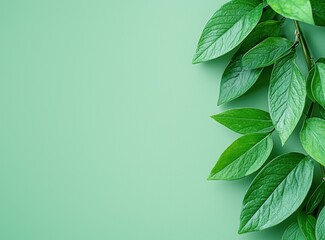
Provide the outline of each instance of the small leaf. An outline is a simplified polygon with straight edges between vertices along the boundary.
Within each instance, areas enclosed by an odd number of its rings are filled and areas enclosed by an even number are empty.
[[[239,233],[243,233],[248,232],[265,229],[276,225],[280,223],[292,214],[301,204],[305,198],[310,188],[312,181],[314,168],[312,159],[299,153],[290,153],[278,157],[273,160],[263,168],[253,181],[246,194],[243,201],[243,208],[241,213]]]
[[[243,57],[243,67],[247,69],[253,69],[260,68],[272,65],[276,61],[290,50],[293,45],[293,43],[285,38],[277,37],[269,37],[263,41],[246,53]]]
[[[310,156],[323,165],[325,165],[325,120],[318,118],[310,118],[305,121],[305,122],[303,127],[300,133],[300,139],[304,149]]]
[[[251,34],[246,38],[230,62],[225,71],[222,77],[220,87],[220,93],[218,101],[218,105],[228,102],[235,99],[244,94],[248,90],[252,87],[259,77],[262,72],[262,69],[250,70],[244,69],[242,66],[242,57],[244,53],[245,53],[257,44],[266,38],[270,36],[281,36],[281,26],[282,22],[270,20],[262,23],[258,24]]]
[[[319,240],[325,240],[325,206],[320,213],[317,220],[316,225],[316,239]]]
[[[193,63],[198,63],[207,61],[221,56],[238,46],[248,35],[254,28],[257,25],[262,14],[263,4],[258,0],[232,0],[224,5],[214,14],[205,27],[199,41],[197,49],[193,59]]]
[[[325,182],[323,181],[322,181],[313,193],[308,201],[306,205],[306,210],[308,214],[314,213],[313,212],[319,205],[322,201],[324,197],[325,193]]]
[[[278,13],[283,16],[287,18],[295,19],[296,20],[305,22],[310,24],[314,24],[314,22],[311,4],[309,0],[267,0],[268,4]]]
[[[297,222],[294,222],[286,229],[282,237],[282,240],[309,240],[307,239],[306,239]]]
[[[315,232],[316,224],[316,219],[315,217],[311,215],[307,215],[306,213],[302,212],[298,217],[298,221],[299,227],[303,233],[307,240],[316,240]]]
[[[311,86],[312,93],[316,101],[324,108],[325,108],[325,64],[323,63],[316,63],[315,67],[315,71]]]
[[[234,109],[228,110],[222,113],[212,116],[213,119],[232,130],[236,132],[241,134],[260,133],[267,133],[271,132],[274,128],[272,122],[268,113],[262,110],[251,108],[242,108],[240,109]]]
[[[273,143],[272,138],[270,134],[250,134],[239,138],[232,144],[223,152],[215,166],[211,172],[208,178],[210,180],[233,180],[241,178],[250,174],[258,170],[265,162],[269,156],[273,147]]]
[[[301,116],[305,105],[306,91],[306,84],[303,76],[294,61],[295,55],[291,54],[276,62],[276,63],[273,69],[270,82],[269,93],[269,101],[270,115],[276,130],[280,137],[282,144],[284,144],[287,140],[295,128]]]

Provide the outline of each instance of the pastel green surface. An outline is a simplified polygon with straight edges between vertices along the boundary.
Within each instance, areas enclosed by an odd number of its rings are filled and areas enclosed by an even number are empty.
[[[238,136],[208,117],[227,108],[244,106],[267,109],[267,86],[260,79],[256,86],[243,97],[221,108],[216,107],[220,78],[230,56],[206,64],[192,66],[191,61],[199,36],[207,20],[225,1],[173,1],[66,0],[49,1],[44,0],[12,1],[0,1],[0,107],[1,111],[0,178],[0,240],[127,240],[131,239],[152,240],[196,240],[200,239],[247,240],[271,240],[280,239],[286,226],[240,236],[237,235],[242,200],[251,178],[233,182],[207,182],[206,177],[220,154]],[[315,59],[325,54],[323,47],[324,29],[307,27],[311,47],[317,47]],[[285,151],[297,150],[297,134],[285,145]],[[276,142],[274,150],[277,155],[280,151],[280,144]]]

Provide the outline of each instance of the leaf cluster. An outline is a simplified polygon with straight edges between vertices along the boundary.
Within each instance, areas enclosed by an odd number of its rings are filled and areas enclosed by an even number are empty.
[[[321,26],[325,26],[325,0],[231,0],[216,11],[203,29],[192,63],[202,63],[219,57],[235,49],[236,50],[221,78],[218,105],[227,103],[244,95],[264,73],[263,69],[267,67],[273,68],[269,79],[268,100],[269,111],[252,108],[231,109],[213,116],[214,120],[242,136],[233,142],[220,156],[209,176],[208,180],[236,180],[257,173],[244,197],[240,220],[239,234],[266,229],[281,223],[295,212],[298,213],[296,219],[284,232],[282,240],[301,239],[314,240],[325,240],[325,188],[324,175],[320,181],[314,180],[314,163],[318,164],[324,174],[325,156],[325,59],[314,60],[310,54],[306,40],[300,26],[300,22]],[[293,152],[284,154],[269,160],[273,147],[273,134],[277,133],[283,146],[298,126],[300,120],[304,120],[300,133],[300,140],[305,152],[303,153]],[[295,41],[291,41],[282,35],[283,24],[286,20],[295,26]],[[298,48],[302,49],[309,73],[305,77],[296,63]],[[312,184],[319,186],[309,194]]]

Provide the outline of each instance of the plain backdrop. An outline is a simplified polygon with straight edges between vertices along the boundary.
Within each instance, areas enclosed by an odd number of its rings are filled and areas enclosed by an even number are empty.
[[[221,107],[216,105],[221,75],[230,58],[232,53],[206,64],[192,65],[191,61],[201,32],[206,22],[226,0],[189,1],[181,0],[150,1],[146,0],[123,1],[119,0],[9,0],[0,2],[0,110],[0,239],[11,240],[125,240],[130,239],[153,240],[193,240],[204,239],[227,240],[271,240],[280,239],[284,226],[256,233],[237,235],[242,200],[252,177],[232,182],[208,182],[206,178],[222,151],[239,136],[213,121],[209,116],[228,108],[241,106],[267,109],[267,79],[261,79],[246,95],[231,103]],[[303,26],[315,57],[325,55],[324,45],[325,29]],[[296,133],[282,150],[277,138],[272,157],[279,153],[301,149]],[[293,36],[291,29],[287,34]]]

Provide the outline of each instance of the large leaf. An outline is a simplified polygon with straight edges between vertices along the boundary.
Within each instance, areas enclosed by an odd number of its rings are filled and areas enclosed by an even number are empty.
[[[253,181],[246,194],[243,201],[243,208],[241,213],[239,233],[243,233],[253,231],[265,229],[277,225],[293,213],[301,204],[305,198],[308,192],[312,182],[314,168],[312,159],[299,153],[290,153],[278,157],[265,166],[256,177]]]
[[[274,129],[272,122],[268,113],[262,110],[251,108],[243,108],[239,109],[234,109],[228,110],[222,113],[212,116],[212,118],[232,130],[236,132],[241,134],[260,133],[268,133]]]
[[[265,162],[269,156],[273,147],[272,135],[268,134],[250,134],[239,138],[232,144],[223,152],[215,166],[212,170],[208,179],[211,180],[232,180],[241,178],[250,174],[258,170]]]
[[[310,24],[314,24],[324,26],[325,24],[325,0],[267,0],[268,4],[278,13],[288,18],[289,18],[305,22]]]
[[[310,156],[323,165],[325,165],[325,120],[318,118],[311,118],[306,120],[304,125],[300,133],[300,139],[304,149]]]
[[[311,4],[309,0],[267,0],[268,4],[278,13],[284,16],[285,17],[301,21],[312,24],[314,24],[314,20],[313,17]]]
[[[301,230],[306,238],[306,239],[311,240],[316,240],[315,231],[316,225],[316,221],[315,217],[311,215],[307,215],[306,213],[302,212],[298,217],[298,223]]]
[[[193,63],[198,63],[207,61],[219,57],[235,48],[237,46],[243,41],[254,28],[257,25],[262,14],[263,6],[260,0],[233,0],[224,5],[214,14],[205,27],[199,41],[197,49],[193,59]]]
[[[272,64],[286,53],[287,53],[289,49],[293,46],[292,42],[285,38],[279,37],[269,37],[260,43],[249,51],[244,55],[242,60],[243,62],[243,67],[249,69],[253,69],[260,68],[272,65]]]
[[[316,239],[319,240],[325,240],[325,206],[320,213],[317,220],[316,227]]]
[[[325,182],[323,181],[322,181],[313,193],[308,201],[306,205],[306,210],[308,214],[314,213],[313,212],[319,205],[322,201],[324,197],[325,193]]]
[[[315,67],[315,71],[314,76],[312,81],[311,86],[312,93],[316,101],[324,108],[325,108],[325,64],[323,63],[316,63]]]
[[[306,95],[306,84],[303,76],[294,61],[295,56],[293,53],[276,62],[276,63],[273,69],[270,82],[269,93],[269,101],[270,115],[276,130],[280,137],[282,144],[284,144],[295,128],[302,114],[304,108]]]
[[[251,34],[246,38],[230,62],[225,71],[222,77],[220,87],[220,93],[218,101],[218,105],[228,102],[235,99],[244,94],[248,90],[252,87],[259,77],[262,71],[262,69],[247,70],[242,67],[242,56],[249,50],[257,44],[262,41],[266,38],[272,36],[281,36],[281,26],[282,22],[278,21],[271,20],[258,24]]]
[[[294,222],[286,229],[282,237],[282,240],[309,240],[307,239],[306,239],[297,222]]]

